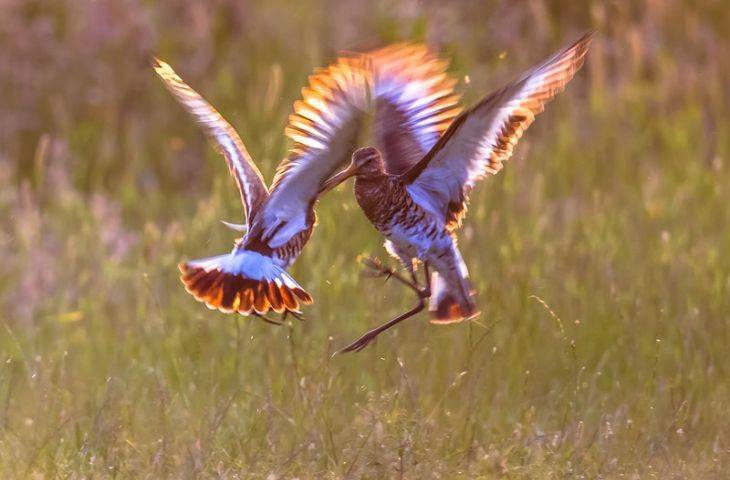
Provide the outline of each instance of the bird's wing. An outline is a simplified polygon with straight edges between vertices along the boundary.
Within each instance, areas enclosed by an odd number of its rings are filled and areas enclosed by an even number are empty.
[[[201,126],[206,134],[215,144],[217,150],[224,155],[229,169],[235,180],[240,192],[246,218],[246,224],[250,225],[252,219],[256,214],[259,207],[268,196],[268,191],[260,172],[252,160],[239,136],[233,128],[217,111],[194,90],[184,82],[168,64],[158,59],[154,59],[153,66],[166,87],[173,95]]]
[[[468,191],[482,178],[489,174],[496,174],[511,155],[515,145],[537,114],[543,111],[544,105],[563,89],[582,65],[592,37],[590,33],[583,36],[579,40],[511,83],[487,96],[478,104],[457,117],[427,155],[402,176],[412,197],[419,205],[443,219],[448,228],[453,229],[458,226],[465,211]]]
[[[438,59],[425,45],[401,43],[363,54],[369,59],[369,68],[372,78],[372,100],[375,106],[374,129],[376,145],[383,155],[387,172],[394,175],[400,175],[417,163],[430,150],[461,110],[459,106],[459,96],[452,91],[456,81],[447,74],[448,61]]]
[[[280,248],[296,235],[307,227],[307,215],[310,207],[317,198],[323,182],[349,161],[357,139],[363,115],[368,103],[368,76],[360,57],[342,57],[329,67],[319,70],[309,77],[309,86],[302,90],[302,99],[296,102],[285,133],[293,142],[293,147],[278,167],[271,189],[271,196],[262,211],[262,217],[255,231],[262,241],[272,248]]]

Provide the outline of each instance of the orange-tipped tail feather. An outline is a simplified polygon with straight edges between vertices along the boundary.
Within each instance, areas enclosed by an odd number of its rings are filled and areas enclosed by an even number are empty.
[[[208,259],[181,263],[179,267],[182,274],[181,278],[187,292],[210,308],[219,310],[225,313],[237,312],[243,315],[257,314],[262,315],[272,311],[278,313],[286,311],[299,312],[300,303],[307,304],[312,303],[312,298],[286,271],[274,264],[272,259],[254,252],[244,251],[234,251],[233,253]]]

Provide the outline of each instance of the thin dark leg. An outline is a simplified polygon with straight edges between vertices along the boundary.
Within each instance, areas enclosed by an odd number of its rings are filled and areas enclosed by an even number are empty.
[[[267,323],[278,326],[282,325],[283,323],[282,321],[276,320],[270,318],[265,316],[265,315],[254,312],[251,314]]]
[[[281,320],[283,321],[289,316],[291,316],[295,318],[300,321],[304,321],[306,318],[302,313],[289,310],[285,310],[281,315]]]
[[[413,316],[422,311],[425,306],[425,299],[429,298],[431,294],[430,287],[430,275],[428,263],[424,261],[425,286],[420,289],[415,273],[411,272],[413,280],[412,284],[401,276],[399,280],[415,290],[418,296],[418,303],[415,307],[382,325],[375,328],[367,332],[353,343],[336,353],[359,351],[364,348],[381,333],[404,320]],[[378,268],[382,266],[377,262]]]
[[[429,298],[431,295],[431,277],[428,262],[424,261],[423,263],[424,267],[424,271],[425,279],[424,287],[421,293],[422,298]],[[414,281],[415,279],[415,273],[414,275]]]
[[[350,352],[355,351],[359,351],[366,347],[372,340],[376,338],[379,334],[406,319],[422,311],[425,305],[423,298],[419,297],[418,304],[413,308],[386,323],[371,330],[366,333],[354,342],[346,347],[337,352],[338,353]]]

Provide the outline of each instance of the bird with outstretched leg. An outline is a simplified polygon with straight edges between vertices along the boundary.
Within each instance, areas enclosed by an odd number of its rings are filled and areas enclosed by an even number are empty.
[[[420,116],[409,119],[419,130],[420,137],[435,141],[451,119],[458,114],[457,99],[451,90],[454,81],[445,76],[446,63],[436,59],[424,45],[400,43],[369,52],[344,55],[327,68],[317,70],[309,79],[309,86],[302,90],[302,100],[296,102],[285,133],[295,143],[286,159],[280,164],[270,190],[265,185],[263,179],[236,132],[214,108],[180,78],[167,63],[154,59],[154,69],[172,94],[193,117],[223,154],[239,189],[246,217],[244,225],[222,221],[226,226],[244,235],[236,241],[232,253],[181,263],[182,280],[187,291],[210,308],[254,316],[273,324],[282,323],[267,316],[270,311],[302,320],[299,303],[311,303],[312,297],[284,270],[296,260],[309,239],[316,224],[315,205],[320,196],[322,183],[350,160],[366,111],[400,113],[391,109],[407,104],[419,109]],[[397,125],[383,134],[388,136],[400,133]],[[428,99],[417,95],[424,92],[430,93]]]
[[[356,200],[367,217],[380,233],[385,235],[387,251],[412,269],[415,262],[420,261],[435,271],[426,280],[429,305],[433,323],[446,324],[473,318],[478,312],[466,265],[457,246],[456,232],[464,216],[469,192],[479,180],[490,174],[496,174],[510,157],[516,143],[548,101],[562,91],[582,65],[593,36],[589,33],[517,79],[483,98],[479,103],[457,116],[435,143],[420,157],[412,156],[419,150],[398,148],[410,138],[410,146],[417,145],[417,134],[406,127],[412,125],[406,108],[393,108],[376,117],[376,147],[365,147],[354,152],[350,166],[327,180],[322,187],[323,194],[354,175]],[[367,333],[341,351],[359,351],[385,330],[421,311],[423,299],[419,295],[419,306]],[[398,136],[377,135],[379,125],[406,125]],[[401,173],[391,173],[395,165]]]

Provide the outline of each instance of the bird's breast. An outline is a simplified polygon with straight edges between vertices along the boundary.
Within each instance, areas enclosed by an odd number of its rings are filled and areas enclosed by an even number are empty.
[[[436,221],[414,202],[404,185],[400,180],[394,177],[386,177],[378,182],[357,179],[355,185],[355,194],[358,202],[367,217],[382,234],[400,244],[409,243],[422,243],[435,240],[444,233]]]
[[[400,187],[392,180],[386,177],[382,177],[379,179],[365,179],[357,178],[355,184],[355,192],[356,200],[367,217],[374,225],[378,230],[387,235],[386,231],[399,218],[406,207],[407,202],[405,189]]]

